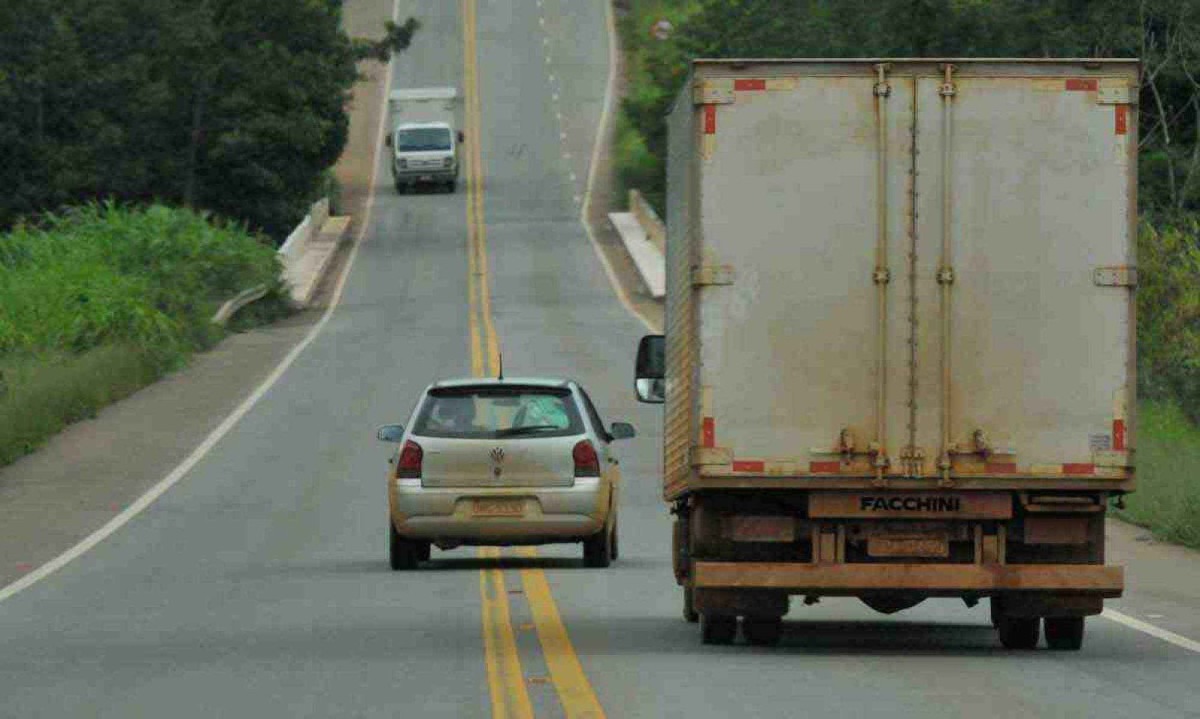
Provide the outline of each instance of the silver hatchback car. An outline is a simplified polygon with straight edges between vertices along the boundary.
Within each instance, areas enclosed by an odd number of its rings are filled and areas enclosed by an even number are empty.
[[[389,508],[389,553],[392,570],[411,569],[430,556],[431,544],[447,550],[462,545],[523,545],[582,542],[585,565],[605,568],[618,554],[617,513],[620,478],[618,461],[609,448],[613,441],[635,436],[633,425],[619,421],[606,428],[587,393],[576,382],[554,379],[470,379],[440,381],[424,390],[406,426],[395,424],[381,426],[377,438],[396,445],[387,475]]]

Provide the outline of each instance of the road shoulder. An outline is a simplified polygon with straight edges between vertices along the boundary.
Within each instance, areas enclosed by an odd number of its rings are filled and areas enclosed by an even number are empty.
[[[0,587],[5,587],[71,548],[114,518],[172,471],[258,387],[310,331],[323,312],[317,308],[329,299],[334,282],[349,254],[345,241],[326,269],[310,308],[275,324],[227,337],[215,347],[192,358],[187,367],[100,411],[95,418],[75,423],[51,439],[37,451],[0,470],[0,528],[5,540],[0,545]],[[364,68],[364,78],[355,86],[350,107],[350,135],[343,157],[335,168],[343,189],[340,212],[354,216],[344,238],[358,235],[369,194],[386,66],[378,64]],[[392,17],[392,0],[362,0],[345,4],[345,26],[351,35],[379,35],[384,22]]]

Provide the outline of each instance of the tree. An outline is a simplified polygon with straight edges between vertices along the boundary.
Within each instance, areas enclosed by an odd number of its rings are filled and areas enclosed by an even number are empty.
[[[320,192],[324,171],[337,160],[345,144],[348,125],[345,107],[360,61],[381,61],[406,48],[418,26],[413,18],[400,25],[387,22],[381,40],[350,39],[341,29],[341,2],[337,0],[25,0],[0,6],[0,150],[5,158],[0,175],[7,192],[0,199],[0,229],[19,218],[100,197],[138,203],[156,200],[211,210],[282,239]]]

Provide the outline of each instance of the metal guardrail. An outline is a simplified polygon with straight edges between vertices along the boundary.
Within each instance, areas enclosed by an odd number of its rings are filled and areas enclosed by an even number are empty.
[[[234,314],[244,307],[264,297],[268,292],[268,286],[264,284],[253,287],[243,291],[223,304],[210,320],[216,324],[224,326]]]
[[[629,212],[633,214],[644,230],[648,239],[665,255],[666,231],[665,225],[653,208],[645,199],[637,189],[630,189],[628,195]]]
[[[309,212],[293,230],[277,252],[283,266],[283,277],[288,286],[295,288],[299,284],[295,281],[300,266],[310,243],[320,232],[322,227],[330,217],[329,198],[322,198],[312,205]],[[267,285],[260,285],[244,290],[222,304],[211,320],[214,324],[225,325],[231,317],[244,307],[266,296],[269,289]]]

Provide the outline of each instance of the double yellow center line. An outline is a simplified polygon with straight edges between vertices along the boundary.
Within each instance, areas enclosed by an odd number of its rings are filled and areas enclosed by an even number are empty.
[[[479,92],[476,0],[460,0],[464,35],[465,157],[467,180],[468,292],[471,365],[473,376],[496,376],[501,368],[499,343],[492,316],[483,196],[483,166],[481,150],[481,118]],[[479,572],[485,656],[493,718],[498,719],[523,719],[535,715],[519,655],[504,570],[494,565]],[[553,684],[566,717],[598,719],[605,715],[577,657],[543,571],[534,567],[520,569],[522,589]],[[497,566],[502,555],[498,547],[483,547],[478,556]],[[525,560],[539,556],[534,548],[522,548],[518,554]]]
[[[481,152],[481,122],[477,67],[477,21],[475,0],[462,0],[462,12],[464,32],[465,137],[465,155],[467,174],[467,222],[469,277],[469,326],[471,346],[472,373],[477,376],[497,376],[500,368],[499,344],[492,319],[483,202],[483,166]]]

